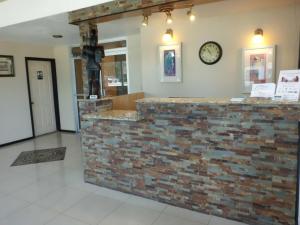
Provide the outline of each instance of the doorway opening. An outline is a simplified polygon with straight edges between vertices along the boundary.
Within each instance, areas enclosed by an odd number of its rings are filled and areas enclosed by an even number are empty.
[[[32,130],[33,137],[34,137],[54,132],[61,129],[60,125],[59,108],[57,85],[56,67],[54,59],[42,58],[25,57],[26,70],[28,90],[29,101],[31,118]]]

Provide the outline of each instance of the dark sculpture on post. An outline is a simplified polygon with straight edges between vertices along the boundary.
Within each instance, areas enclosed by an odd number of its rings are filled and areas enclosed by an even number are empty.
[[[96,29],[92,29],[90,33],[86,36],[83,37],[83,44],[82,57],[87,60],[86,69],[88,73],[88,77],[89,95],[97,95],[98,98],[103,97],[102,84],[102,80],[100,76],[100,72],[101,68],[100,64],[105,56],[103,46],[98,46],[98,38],[97,31]]]

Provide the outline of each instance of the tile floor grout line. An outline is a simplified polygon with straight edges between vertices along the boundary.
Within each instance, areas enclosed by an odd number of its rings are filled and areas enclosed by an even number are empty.
[[[208,225],[210,225],[210,223],[213,217],[213,215],[210,215],[210,218],[207,224]]]
[[[193,211],[192,211],[190,212],[199,213],[201,213],[202,214],[210,217],[208,221],[208,223],[204,223],[201,225],[209,225],[210,222],[213,216],[214,215],[208,214],[206,214],[201,212]],[[186,210],[191,211],[189,210],[190,209],[182,208],[177,206],[171,205],[167,205],[167,206],[164,210],[165,212],[165,210],[168,206],[175,207]],[[182,219],[187,220],[191,222],[195,222],[194,220],[186,219],[185,217],[181,216],[176,216]],[[164,213],[167,215],[171,216],[171,214],[169,213]]]
[[[101,224],[105,219],[111,215],[120,208],[127,203],[125,202],[130,198],[126,199],[125,201],[121,201],[121,204],[117,207],[111,211],[111,212],[106,215],[100,220],[95,224],[100,225],[101,225]]]
[[[159,219],[164,212],[165,210],[168,206],[169,205],[165,205],[164,209],[162,210],[161,211],[158,216],[151,224],[152,225],[154,225]]]
[[[67,208],[61,211],[55,210],[62,214],[68,210],[70,209],[77,204],[79,203],[77,202],[79,202],[86,197],[92,193],[87,193],[87,194],[78,200],[70,206]],[[73,189],[77,191],[79,190]]]
[[[37,199],[32,202],[29,201],[24,199],[19,198],[19,197],[12,194],[12,196],[24,201],[34,204],[38,205],[37,202],[42,199],[47,197],[51,194],[55,192],[64,188],[66,186],[62,186],[62,187],[55,188],[55,190],[53,190],[46,194],[42,197]],[[30,186],[26,187],[27,188]],[[22,191],[21,189],[20,191]],[[45,208],[44,206],[43,208]]]
[[[14,213],[18,213],[16,212],[21,211],[33,205],[33,203],[29,203],[28,201],[29,204],[24,207],[18,209],[13,211],[13,212],[7,214],[7,215],[0,219],[0,220],[4,220],[6,218],[10,216],[10,214]]]
[[[60,216],[64,216],[68,218],[70,218],[74,220],[84,224],[87,225],[93,225],[91,224],[90,224],[85,221],[83,221],[79,219],[75,218],[65,214],[62,212],[55,210],[57,213],[58,214],[47,222],[42,225],[46,225],[50,223]]]
[[[74,217],[70,215],[64,214],[66,213],[61,213],[61,215],[65,216],[78,221],[85,224],[90,225],[95,225],[93,224],[92,224],[86,221],[84,221],[80,219]]]
[[[37,182],[35,181],[32,182],[32,183],[24,185],[25,186],[21,186],[18,188],[19,189],[11,192],[7,192],[8,195],[12,195],[12,193],[19,191],[21,189],[27,188],[28,187]]]
[[[58,216],[62,214],[61,213],[55,210],[46,208],[39,205],[37,205],[38,207],[43,208],[43,209],[48,211],[52,211],[58,214],[56,215],[48,221],[43,224],[43,225],[47,225],[48,224],[54,220],[58,217],[60,217]]]
[[[52,171],[50,174],[42,175],[41,177],[41,174],[38,178],[37,176],[36,179],[31,176],[25,173],[28,173],[26,172],[20,172],[16,171],[15,173],[19,175],[21,175],[33,180],[35,181],[31,182],[33,183],[31,184],[39,182],[41,180],[46,178],[47,177],[59,172],[60,171],[56,171],[52,173]]]
[[[26,208],[30,206],[31,205],[28,201],[27,203],[29,203],[29,204],[23,207],[18,208],[13,210],[14,211],[9,212],[8,214],[1,218],[0,219],[1,220],[5,219],[5,218],[10,216],[11,214],[16,213],[19,211],[21,211]]]
[[[88,221],[84,221],[80,219],[76,218],[71,215],[65,214],[66,211],[65,211],[61,213],[63,215],[79,221],[85,223],[89,225],[93,225],[89,223],[86,222]],[[99,221],[101,224],[102,220],[103,220],[108,216],[114,212],[115,210],[115,209],[107,215],[105,216],[100,220],[95,223],[98,225]],[[116,209],[120,207],[119,205]]]
[[[67,210],[71,209],[73,206],[77,205],[80,200],[78,201],[72,205],[72,206],[65,210],[60,213],[63,215],[79,221],[88,225],[92,225],[86,221],[81,220],[70,215],[66,214],[65,214]],[[86,197],[90,195],[95,194],[94,192],[92,192],[88,193],[85,197],[84,196],[81,200]],[[124,203],[122,201],[121,205],[116,208],[117,210],[117,208],[122,207],[120,206]],[[111,213],[113,212],[109,213],[109,216]],[[105,215],[105,217],[103,219],[107,217]],[[98,222],[96,222],[97,224],[98,225]],[[114,212],[115,210],[115,209],[113,210]]]

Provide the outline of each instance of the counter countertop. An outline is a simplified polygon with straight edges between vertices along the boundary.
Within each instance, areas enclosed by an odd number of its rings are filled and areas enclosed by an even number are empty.
[[[79,99],[76,101],[81,102],[91,102],[104,101],[111,100],[114,98],[112,97],[103,97],[105,98],[95,99]]]
[[[132,121],[136,121],[140,120],[138,118],[137,112],[132,110],[109,110],[107,111],[99,112],[82,115],[83,119],[100,119],[117,120]]]
[[[251,98],[246,98],[241,102],[233,102],[232,103],[231,98],[162,98],[154,97],[150,98],[146,98],[135,101],[138,103],[155,103],[159,104],[163,103],[168,104],[187,104],[185,103],[192,104],[217,104],[221,105],[236,104],[248,104],[267,105],[278,105],[282,104],[289,105],[300,105],[300,101],[290,102],[292,101],[277,101],[265,99]]]

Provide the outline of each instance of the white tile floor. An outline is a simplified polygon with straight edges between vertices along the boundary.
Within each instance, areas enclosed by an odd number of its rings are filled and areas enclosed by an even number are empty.
[[[78,135],[65,133],[55,133],[49,135],[43,136],[36,139],[0,148],[0,225],[115,225],[243,225],[243,223],[236,222],[175,207],[138,197],[88,184],[83,181],[80,147],[80,140]],[[64,161],[53,162],[14,167],[9,166],[16,158],[20,152],[32,150],[60,146],[66,146],[67,150],[66,157]]]

